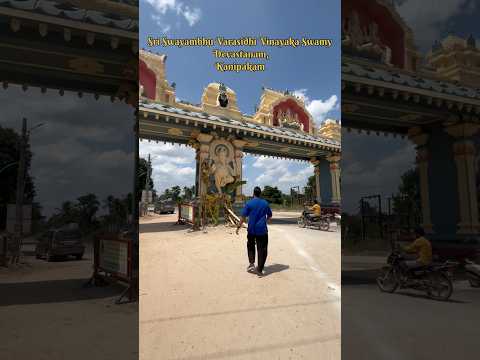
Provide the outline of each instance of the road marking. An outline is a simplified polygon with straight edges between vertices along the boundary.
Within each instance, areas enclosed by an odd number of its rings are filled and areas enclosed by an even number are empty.
[[[313,258],[306,252],[304,248],[289,235],[285,232],[281,232],[288,240],[297,253],[306,260],[307,264],[314,273],[328,288],[333,290],[333,294],[336,298],[335,307],[340,314],[341,311],[341,288],[331,281],[329,277],[326,273],[321,270],[319,266]],[[274,229],[275,231],[278,229]]]

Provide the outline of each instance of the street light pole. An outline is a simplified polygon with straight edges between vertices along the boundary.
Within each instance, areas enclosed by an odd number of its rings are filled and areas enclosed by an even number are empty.
[[[11,163],[10,163],[6,165],[2,168],[0,169],[0,173],[1,173],[10,167],[14,165],[18,164],[18,162],[13,162]]]
[[[23,210],[24,194],[25,180],[26,158],[27,130],[27,119],[23,117],[22,122],[22,131],[21,136],[19,142],[19,163],[17,175],[16,198],[15,215],[15,225],[14,229],[16,242],[15,243],[16,247],[14,256],[12,258],[12,263],[18,263],[20,255],[21,249],[21,238],[23,230]]]
[[[150,187],[150,183],[151,169],[151,158],[150,154],[148,154],[147,167],[147,172],[145,186],[147,200],[147,204],[148,203]]]
[[[138,224],[139,218],[139,203],[140,199],[137,198],[138,173],[139,163],[139,159],[138,155],[139,151],[139,140],[138,136],[139,132],[138,111],[135,111],[133,132],[134,134],[134,166],[133,173],[134,177],[133,181],[132,204],[132,214],[131,222],[133,226],[134,236],[137,237],[139,228]],[[138,238],[135,239],[138,240]]]
[[[19,142],[19,157],[17,175],[16,197],[15,210],[15,223],[14,227],[15,241],[15,253],[12,257],[12,263],[18,263],[21,253],[23,229],[23,209],[25,193],[26,163],[26,152],[30,134],[34,130],[44,125],[44,123],[41,123],[27,130],[27,118],[22,118],[22,130]],[[10,164],[3,168],[1,171],[5,170]]]

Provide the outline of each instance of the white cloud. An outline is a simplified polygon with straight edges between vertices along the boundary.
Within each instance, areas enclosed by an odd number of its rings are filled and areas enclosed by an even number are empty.
[[[397,7],[399,13],[407,23],[413,30],[416,42],[423,48],[429,48],[435,40],[439,39],[442,31],[442,25],[445,25],[449,19],[464,12],[471,12],[475,9],[476,0],[444,0],[440,1],[434,0],[425,0],[421,1],[415,0],[404,0]]]
[[[383,199],[397,192],[402,176],[406,171],[415,167],[415,147],[411,143],[407,142],[402,146],[398,146],[398,148],[383,158],[374,157],[376,158],[366,161],[365,154],[355,153],[344,153],[342,164],[342,207],[348,212],[356,212],[361,197],[379,193]],[[379,150],[377,145],[377,150],[378,154],[384,154],[386,150]]]
[[[164,14],[169,10],[171,10],[175,9],[176,5],[176,0],[144,0],[146,1],[156,9],[159,13]]]
[[[295,172],[291,172],[289,171],[282,175],[278,181],[283,184],[306,184],[308,180],[308,178],[314,174],[313,166],[308,166],[303,169],[299,171]]]
[[[257,176],[249,187],[258,186],[264,187],[265,185],[276,186],[284,192],[289,193],[291,186],[302,186],[306,185],[309,176],[314,174],[312,165],[307,163],[299,168],[298,166],[294,166],[295,162],[290,160],[271,158],[273,157],[260,156],[255,161],[252,166],[255,170],[260,171],[260,175]]]
[[[161,33],[166,34],[171,30],[171,26],[170,25],[165,23],[162,16],[156,15],[157,14],[152,14],[151,17],[154,22],[160,27]]]
[[[176,0],[144,0],[149,4],[155,9],[156,13],[152,15],[152,18],[155,22],[161,28],[161,32],[165,34],[171,30],[171,26],[169,21],[173,19],[167,17],[167,13],[171,12],[179,16],[184,18],[190,27],[194,26],[195,24],[199,22],[202,16],[202,12],[200,8],[196,7],[191,7],[183,3]]]
[[[194,185],[195,181],[195,153],[193,149],[188,147],[176,145],[150,142],[144,140],[139,143],[139,156],[146,159],[149,153],[151,157],[153,171],[152,176],[154,183],[154,187],[157,192],[161,193],[167,188],[177,185],[181,187]]]
[[[195,25],[201,18],[202,13],[200,8],[194,8],[192,9],[187,6],[182,6],[181,14],[182,14],[188,23],[191,27]]]
[[[321,124],[332,110],[339,110],[339,103],[337,95],[333,94],[329,98],[325,100],[319,99],[315,99],[311,100],[307,95],[307,89],[300,89],[293,91],[293,95],[294,95],[300,98],[304,101],[306,108],[310,113],[314,119],[317,125]]]

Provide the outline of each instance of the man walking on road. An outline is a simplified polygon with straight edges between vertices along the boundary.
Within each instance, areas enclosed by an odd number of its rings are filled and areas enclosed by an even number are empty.
[[[263,271],[267,256],[268,240],[268,235],[267,222],[272,218],[272,212],[267,201],[260,198],[261,194],[261,189],[258,187],[254,187],[254,198],[247,202],[241,214],[241,219],[236,231],[237,236],[239,231],[248,216],[247,250],[249,261],[248,272],[256,273],[259,276],[263,276],[264,272]],[[255,270],[255,245],[256,243],[258,254],[258,264]]]

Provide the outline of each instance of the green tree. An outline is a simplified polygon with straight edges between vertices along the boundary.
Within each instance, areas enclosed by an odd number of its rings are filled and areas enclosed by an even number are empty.
[[[417,168],[406,171],[401,177],[401,181],[398,190],[397,196],[394,197],[393,202],[393,213],[399,217],[401,222],[405,225],[409,225],[411,226],[420,223],[421,219],[421,206],[419,182],[419,173]]]
[[[18,171],[19,151],[20,135],[12,129],[0,126],[0,206],[15,202],[16,198],[17,173]],[[27,203],[33,203],[33,221],[37,220],[41,218],[41,208],[37,204],[33,202],[35,195],[35,188],[33,179],[30,173],[32,154],[29,143],[27,144],[26,151],[26,163],[25,184],[24,201]],[[5,227],[4,218],[0,218],[0,229]]]
[[[143,158],[139,158],[138,165],[137,173],[138,175],[138,181],[136,185],[136,190],[137,198],[140,202],[142,192],[145,188],[148,166],[148,162],[147,160]],[[150,169],[149,184],[150,189],[154,189],[154,184],[153,180],[151,176],[152,175],[152,171]]]
[[[79,218],[79,225],[84,229],[83,231],[87,232],[93,228],[95,215],[99,209],[100,203],[95,194],[89,193],[91,194],[84,195],[77,198],[77,204],[76,206],[78,210]]]
[[[79,212],[76,204],[71,201],[66,201],[62,203],[61,207],[56,209],[57,212],[53,215],[51,217],[48,222],[49,226],[53,226],[56,227],[61,226],[65,224],[72,223],[79,223]]]
[[[281,191],[276,187],[272,187],[267,185],[268,186],[265,186],[262,192],[262,197],[269,202],[275,204],[282,204],[283,202],[283,195]]]
[[[122,198],[116,198],[111,195],[106,198],[104,202],[104,208],[108,209],[108,214],[105,218],[107,225],[113,225],[118,228],[122,226],[127,224],[127,216],[131,211],[131,192],[126,197]]]
[[[191,200],[194,198],[195,194],[195,186],[191,186],[191,187],[184,186],[183,189],[183,191],[182,200],[187,201]]]
[[[177,202],[181,200],[180,197],[180,195],[182,191],[181,187],[177,185],[171,188],[171,196],[173,201]]]
[[[308,178],[307,183],[305,187],[305,196],[307,201],[313,201],[316,197],[316,180],[314,175],[313,175]]]

